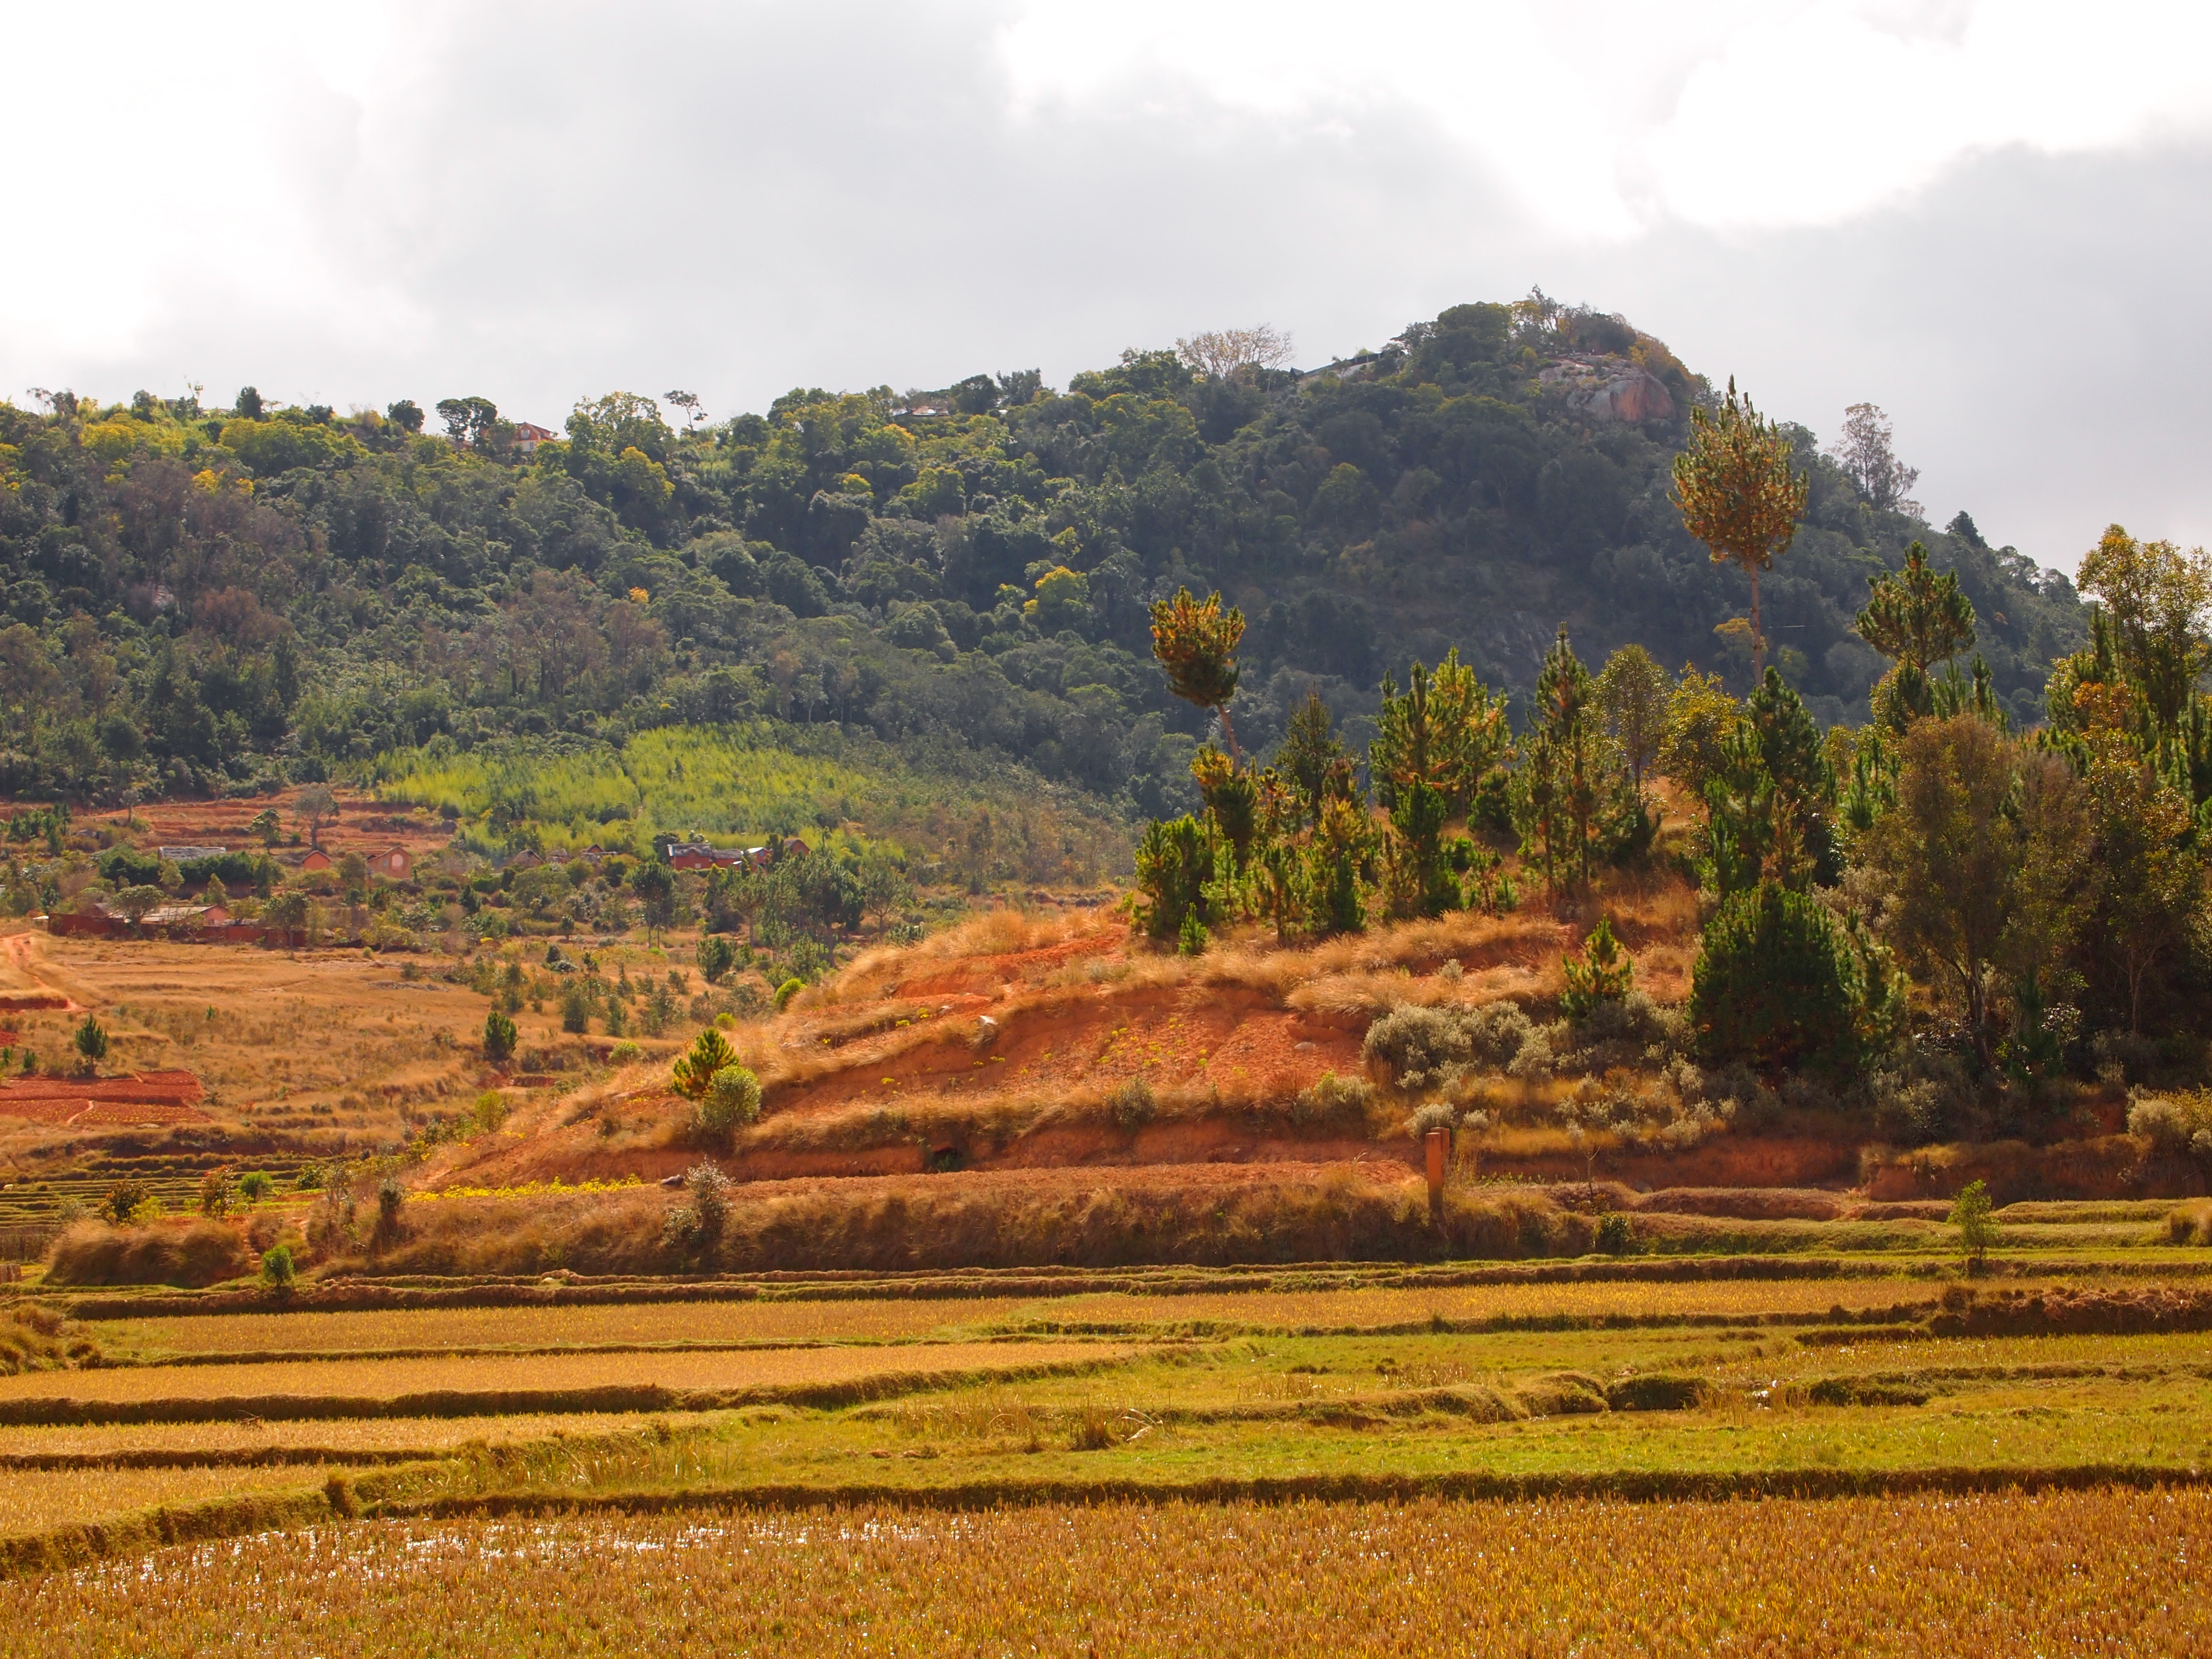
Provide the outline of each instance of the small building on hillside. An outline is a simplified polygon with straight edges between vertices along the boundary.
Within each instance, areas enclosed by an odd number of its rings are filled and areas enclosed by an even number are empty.
[[[412,854],[403,847],[394,845],[367,859],[368,869],[371,874],[396,881],[404,881],[411,878]]]
[[[227,926],[231,921],[230,912],[224,906],[173,903],[157,907],[143,915],[140,926],[146,930],[183,928],[193,929]]]
[[[539,443],[559,439],[561,434],[529,422],[518,422],[514,424],[513,447],[522,454],[532,453]]]
[[[318,848],[310,850],[302,860],[300,866],[303,872],[325,872],[333,868],[334,862],[327,854]]]

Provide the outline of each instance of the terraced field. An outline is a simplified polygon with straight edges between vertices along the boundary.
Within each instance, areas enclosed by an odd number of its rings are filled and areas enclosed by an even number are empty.
[[[504,1653],[672,1644],[672,1650],[828,1650],[824,1586],[891,1651],[1109,1650],[1244,1653],[1317,1620],[1345,1651],[1804,1651],[1805,1609],[1900,1624],[1837,1650],[1892,1652],[2009,1652],[2203,1650],[2212,1600],[2181,1564],[2212,1540],[2212,1290],[2189,1257],[2072,1248],[2022,1254],[2000,1278],[1969,1284],[1948,1262],[1900,1254],[1825,1268],[1795,1258],[1480,1267],[978,1273],[541,1287],[535,1304],[281,1308],[219,1295],[85,1296],[61,1339],[97,1340],[105,1364],[0,1377],[0,1654],[19,1631],[80,1620],[115,1652],[185,1652],[258,1594],[266,1652],[380,1651],[334,1638],[375,1583],[380,1611],[438,1601]],[[419,1285],[360,1289],[361,1296],[513,1299],[529,1287]],[[625,1563],[579,1635],[586,1562]],[[672,1626],[663,1571],[684,1575],[684,1637]],[[1255,1549],[1301,1568],[1259,1575]],[[1603,1587],[1633,1567],[1626,1600]]]

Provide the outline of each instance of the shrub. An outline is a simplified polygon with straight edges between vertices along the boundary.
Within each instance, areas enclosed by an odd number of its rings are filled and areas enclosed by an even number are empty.
[[[471,1109],[471,1121],[476,1132],[486,1133],[495,1132],[503,1125],[510,1110],[505,1097],[497,1090],[487,1090],[477,1097]]]
[[[197,1221],[189,1224],[107,1228],[89,1225],[73,1228],[57,1241],[49,1259],[47,1282],[69,1285],[163,1284],[185,1288],[198,1288],[240,1277],[247,1271],[246,1242],[236,1228],[210,1221]]]
[[[2191,1203],[2179,1206],[2169,1213],[2167,1223],[2169,1242],[2177,1245],[2212,1245],[2212,1200],[2198,1200]]]
[[[1454,1132],[1459,1125],[1456,1109],[1448,1103],[1439,1102],[1426,1104],[1417,1109],[1407,1121],[1407,1126],[1416,1141],[1424,1140],[1427,1133],[1435,1129]]]
[[[704,1100],[718,1072],[737,1066],[739,1058],[719,1030],[709,1029],[700,1031],[690,1049],[674,1061],[672,1069],[672,1085],[675,1091],[696,1102]]]
[[[728,1216],[730,1181],[716,1164],[709,1160],[695,1164],[684,1173],[684,1188],[690,1202],[670,1212],[663,1225],[663,1243],[693,1255],[710,1254],[726,1230]]]
[[[560,1000],[562,1026],[564,1031],[573,1034],[582,1034],[588,1030],[592,1000],[588,985],[578,981],[563,987]]]
[[[112,1186],[99,1211],[102,1218],[118,1227],[127,1226],[146,1218],[159,1207],[148,1183],[135,1178],[125,1178]]]
[[[1998,1241],[1998,1228],[1991,1218],[1992,1202],[1984,1182],[1977,1179],[1959,1192],[1948,1220],[1959,1230],[1960,1244],[1970,1273],[1979,1271],[1990,1250]]]
[[[1523,1010],[1515,1003],[1502,1001],[1485,1005],[1460,1016],[1475,1059],[1487,1066],[1500,1070],[1510,1067],[1537,1030]]]
[[[627,1040],[615,1043],[609,1054],[610,1063],[618,1066],[633,1063],[642,1058],[642,1050],[637,1042]]]
[[[1607,916],[1588,936],[1580,957],[1568,956],[1563,963],[1566,987],[1560,1005],[1571,1019],[1583,1019],[1604,1004],[1619,1002],[1629,994],[1633,981],[1633,963],[1617,943]]]
[[[713,1072],[706,1090],[693,1111],[692,1124],[694,1138],[703,1144],[726,1146],[736,1130],[757,1120],[763,1095],[756,1075],[744,1066],[732,1064]]]
[[[1455,1011],[1407,1004],[1395,1006],[1370,1024],[1363,1043],[1363,1056],[1371,1066],[1379,1065],[1387,1071],[1390,1081],[1401,1090],[1411,1091],[1442,1085],[1449,1071],[1467,1062],[1474,1053],[1471,1040],[1462,1018]]]
[[[2131,1103],[2127,1117],[2129,1133],[2150,1140],[2154,1152],[2168,1157],[2190,1152],[2212,1158],[2212,1092],[2200,1091],[2177,1097],[2139,1096]]]
[[[730,972],[737,959],[736,947],[726,936],[709,935],[699,940],[694,957],[702,976],[709,985],[719,984]]]
[[[235,1194],[229,1170],[217,1169],[208,1172],[202,1179],[198,1192],[198,1207],[203,1214],[211,1217],[220,1217],[228,1213],[234,1202]]]
[[[777,1012],[781,1012],[787,1008],[791,1000],[805,988],[805,982],[794,975],[786,979],[778,988],[775,994],[775,1006]]]
[[[514,1054],[519,1038],[514,1022],[504,1012],[495,1007],[487,1015],[483,1042],[483,1054],[487,1061],[495,1065],[504,1064]]]
[[[1727,900],[1705,930],[1693,973],[1689,1018],[1701,1054],[1715,1060],[1741,1060],[1771,1073],[1808,1062],[1838,1071],[1883,1046],[1894,997],[1886,973],[1869,974],[1869,954],[1818,901],[1767,880]]]
[[[1117,1087],[1107,1098],[1108,1114],[1113,1122],[1124,1132],[1133,1133],[1153,1119],[1157,1114],[1157,1102],[1151,1086],[1142,1079],[1132,1079]]]
[[[380,1183],[378,1193],[378,1216],[371,1242],[373,1249],[381,1250],[400,1242],[404,1236],[404,1211],[406,1194],[396,1181],[388,1177]]]
[[[1633,1247],[1633,1237],[1629,1217],[1616,1212],[1605,1212],[1599,1216],[1595,1239],[1595,1248],[1600,1252],[1611,1255],[1622,1255],[1629,1252]]]
[[[1294,1097],[1289,1113],[1292,1123],[1303,1127],[1332,1127],[1363,1131],[1375,1091],[1365,1079],[1342,1077],[1330,1071]]]
[[[292,1252],[289,1245],[278,1243],[263,1253],[260,1267],[260,1278],[264,1287],[272,1291],[283,1291],[289,1288],[295,1280],[296,1269]]]
[[[1163,941],[1184,939],[1186,918],[1195,916],[1202,929],[1206,918],[1206,889],[1215,875],[1212,841],[1196,819],[1187,815],[1172,821],[1155,821],[1149,824],[1135,854],[1136,884],[1145,898],[1137,906],[1136,921],[1153,939]]]
[[[275,1185],[273,1178],[264,1171],[253,1171],[242,1176],[238,1183],[238,1191],[240,1197],[249,1203],[256,1204],[264,1201],[273,1194]]]

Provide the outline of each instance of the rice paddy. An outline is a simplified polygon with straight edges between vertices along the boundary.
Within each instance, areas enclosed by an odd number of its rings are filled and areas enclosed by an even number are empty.
[[[198,1366],[158,1366],[27,1373],[0,1379],[0,1410],[57,1400],[95,1404],[248,1401],[264,1415],[283,1400],[380,1402],[425,1395],[482,1396],[490,1404],[537,1395],[586,1398],[600,1390],[763,1391],[855,1383],[902,1376],[1109,1362],[1124,1349],[1073,1342],[1024,1345],[951,1344],[918,1347],[846,1347],[709,1352],[662,1351],[389,1358],[350,1358]]]
[[[1524,1503],[1053,1504],[951,1516],[876,1506],[787,1514],[717,1507],[669,1513],[398,1521],[171,1548],[149,1559],[0,1585],[0,1655],[54,1651],[48,1632],[70,1631],[76,1652],[97,1656],[404,1654],[414,1656],[765,1653],[1491,1654],[2176,1655],[2212,1649],[2212,1607],[2197,1565],[2212,1543],[2212,1493],[2194,1490],[1626,1504],[1575,1500]]]
[[[2188,1273],[2166,1286],[2134,1255],[2038,1265],[1994,1291],[1924,1261],[1811,1276],[1790,1263],[1729,1262],[1726,1277],[1650,1279],[1635,1263],[1516,1273],[1302,1270],[1080,1275],[752,1282],[719,1299],[199,1313],[88,1300],[106,1364],[0,1378],[0,1654],[40,1651],[38,1632],[95,1632],[88,1653],[182,1654],[222,1643],[250,1653],[1121,1652],[1936,1653],[2205,1651],[2211,1611],[2192,1574],[2212,1520],[2212,1335]],[[2045,1306],[2105,1319],[2104,1334],[2033,1326]],[[1966,1315],[1998,1297],[2002,1335],[1959,1335]]]
[[[1835,1311],[1922,1310],[1934,1301],[1938,1287],[1926,1280],[1896,1275],[1875,1278],[1667,1283],[1516,1284],[1340,1290],[881,1299],[808,1299],[637,1303],[614,1305],[316,1311],[99,1321],[94,1329],[108,1354],[151,1357],[234,1353],[363,1353],[447,1348],[646,1347],[659,1345],[848,1343],[1043,1330],[1099,1330],[1136,1334],[1202,1326],[1239,1330],[1354,1331],[1445,1321],[1457,1325],[1519,1321],[1814,1318]]]

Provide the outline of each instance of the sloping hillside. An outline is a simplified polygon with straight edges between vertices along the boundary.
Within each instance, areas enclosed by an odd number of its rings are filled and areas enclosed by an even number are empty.
[[[1592,659],[1623,640],[1743,678],[1716,626],[1745,609],[1744,580],[1687,539],[1667,497],[1668,466],[1709,383],[1621,319],[1534,301],[1455,306],[1374,351],[1309,373],[1249,365],[1203,374],[1170,350],[1137,350],[1056,392],[1033,374],[975,377],[939,392],[794,390],[764,412],[672,429],[652,400],[619,392],[578,404],[561,439],[532,444],[481,399],[441,404],[452,437],[426,434],[417,404],[354,414],[267,405],[248,387],[227,411],[141,393],[125,404],[58,393],[43,410],[0,404],[0,567],[13,633],[0,695],[10,727],[0,791],[100,800],[254,790],[353,769],[398,750],[385,775],[428,772],[495,738],[612,754],[646,728],[763,720],[793,735],[827,727],[893,742],[917,770],[1011,763],[1146,815],[1190,802],[1184,763],[1199,718],[1167,696],[1146,659],[1146,603],[1182,584],[1224,589],[1252,621],[1237,726],[1264,750],[1311,683],[1358,728],[1383,672],[1457,647],[1494,684],[1525,686],[1555,628],[1568,624]],[[1919,536],[1972,597],[1998,694],[2017,720],[2037,713],[2047,663],[2082,634],[2074,592],[1959,518],[1944,534],[1863,493],[1797,428],[1798,459],[1814,479],[1806,524],[1764,588],[1780,660],[1826,720],[1858,710],[1881,664],[1849,629],[1867,585]],[[1779,410],[1827,426],[1836,411]]]

